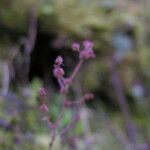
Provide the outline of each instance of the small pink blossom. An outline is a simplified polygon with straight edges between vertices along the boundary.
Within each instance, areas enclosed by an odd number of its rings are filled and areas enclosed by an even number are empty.
[[[80,45],[79,44],[74,42],[72,45],[72,50],[76,51],[80,51]]]
[[[40,95],[45,96],[46,94],[46,92],[44,88],[40,88]]]
[[[60,56],[58,56],[55,61],[56,64],[60,66],[60,64],[61,66],[63,62],[63,58]]]
[[[46,92],[44,88],[40,88],[39,92],[40,94],[40,98],[43,99],[44,99],[47,93]]]
[[[40,106],[40,110],[43,112],[48,112],[48,110],[49,110],[47,105],[44,103]]]
[[[93,49],[93,42],[89,41],[90,40],[87,40],[83,41],[84,50],[85,49]]]
[[[63,69],[59,67],[54,68],[54,72],[53,70],[54,75],[56,78],[60,78],[64,76],[65,73]]]
[[[95,58],[95,55],[93,51],[93,43],[91,41],[87,41],[87,40],[83,42],[83,47],[84,47],[82,51],[81,50],[79,57],[81,58],[79,59],[84,59]]]
[[[92,49],[86,49],[80,52],[80,57],[79,55],[80,59],[84,59],[95,58],[95,55]]]

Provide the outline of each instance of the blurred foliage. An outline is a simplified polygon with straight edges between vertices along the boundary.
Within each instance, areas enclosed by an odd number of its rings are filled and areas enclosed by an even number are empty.
[[[97,58],[84,65],[80,73],[80,77],[82,88],[86,91],[93,91],[96,95],[95,101],[87,103],[90,108],[96,108],[91,121],[91,126],[96,138],[95,143],[95,149],[102,150],[116,149],[120,149],[120,145],[112,135],[110,135],[102,118],[96,118],[100,114],[96,110],[103,109],[108,112],[113,123],[120,131],[124,126],[122,117],[120,114],[110,79],[110,73],[108,69],[108,63],[109,57],[112,53],[116,53],[116,57],[120,57],[118,65],[118,71],[121,77],[130,108],[133,115],[133,119],[145,135],[142,137],[143,134],[139,135],[138,140],[143,142],[145,136],[150,138],[149,99],[150,79],[150,55],[149,51],[150,47],[149,43],[150,35],[149,24],[150,16],[148,4],[145,7],[146,1],[138,1],[102,0],[21,0],[0,0],[0,71],[4,59],[5,60],[9,60],[12,52],[11,47],[21,47],[21,38],[27,35],[29,10],[35,7],[38,18],[38,39],[44,35],[48,35],[48,39],[43,39],[48,42],[47,46],[42,40],[37,41],[34,50],[35,52],[40,44],[43,46],[37,56],[39,62],[46,62],[45,59],[41,55],[45,52],[45,57],[50,54],[54,57],[53,52],[48,49],[52,49],[58,53],[63,53],[66,59],[65,61],[73,68],[74,60],[70,51],[70,45],[72,41],[80,41],[83,39],[91,39],[94,43],[94,48]],[[14,131],[9,132],[4,130],[0,130],[0,150],[18,149],[37,150],[44,149],[49,139],[47,133],[47,127],[41,120],[42,116],[37,108],[39,103],[38,100],[38,91],[44,82],[35,77],[30,84],[29,90],[31,94],[27,102],[26,111],[21,107],[23,99],[18,89],[17,98],[20,100],[14,101],[12,97],[12,101],[6,100],[4,103],[4,99],[0,96],[0,119],[4,120],[14,127],[21,123],[24,133],[19,133],[22,139],[21,144],[14,144]],[[51,98],[47,100],[50,108],[51,119],[55,120],[59,114],[60,105],[62,97],[57,95],[55,89],[55,81],[51,82],[49,86],[51,89]],[[62,120],[61,127],[64,127],[71,119],[71,110],[65,110],[65,116]],[[79,122],[72,134],[79,136],[83,135],[83,127],[81,122]],[[65,43],[60,49],[64,49],[64,51],[58,51],[58,49],[54,47],[54,40],[62,39]],[[28,141],[25,136],[27,131],[31,131],[34,137],[34,142]],[[118,39],[115,41],[120,46],[113,47],[113,39]],[[120,51],[115,49],[119,47],[124,49]],[[0,78],[2,78],[2,70],[0,72]],[[21,110],[21,112],[14,111],[14,109]],[[132,39],[132,44],[128,41]],[[101,135],[96,135],[98,131]],[[119,41],[117,36],[119,32]],[[46,69],[50,72],[50,68]],[[144,88],[144,95],[142,92]],[[82,143],[81,141],[81,147],[83,147]],[[58,144],[60,139],[58,138]]]

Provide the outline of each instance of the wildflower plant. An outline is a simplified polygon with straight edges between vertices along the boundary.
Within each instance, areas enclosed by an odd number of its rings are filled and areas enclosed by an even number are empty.
[[[93,99],[94,95],[91,93],[85,93],[80,99],[74,100],[70,100],[69,95],[69,90],[71,85],[73,84],[75,76],[76,76],[80,69],[84,61],[85,61],[91,58],[95,58],[95,55],[93,51],[93,43],[90,41],[84,40],[86,41],[83,41],[82,47],[78,44],[80,43],[73,43],[71,49],[72,47],[72,50],[77,52],[79,56],[79,61],[72,72],[72,73],[70,76],[66,77],[65,72],[63,68],[63,58],[60,56],[58,56],[55,60],[54,64],[53,73],[54,77],[56,78],[59,85],[59,92],[62,96],[63,100],[60,102],[62,102],[59,115],[58,116],[55,121],[53,121],[51,120],[51,116],[49,116],[49,108],[47,104],[46,103],[45,96],[46,98],[46,92],[44,88],[41,88],[40,91],[40,109],[44,114],[45,115],[43,119],[43,120],[47,121],[48,125],[51,130],[51,141],[49,147],[51,149],[56,136],[58,134],[61,136],[66,132],[73,128],[80,119],[80,114],[77,112],[72,114],[72,116],[70,122],[64,127],[61,126],[61,120],[63,119],[65,112],[66,109],[71,109],[75,108],[79,105],[83,104],[86,101]]]

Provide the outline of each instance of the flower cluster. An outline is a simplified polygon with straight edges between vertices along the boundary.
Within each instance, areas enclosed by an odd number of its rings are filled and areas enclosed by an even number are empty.
[[[57,130],[58,127],[61,120],[61,118],[63,118],[65,108],[71,108],[74,106],[80,105],[81,104],[85,101],[87,101],[94,98],[94,95],[91,93],[86,93],[84,96],[77,100],[70,100],[68,97],[69,88],[72,83],[74,78],[79,71],[81,67],[83,62],[88,59],[96,57],[93,51],[93,43],[90,41],[85,40],[84,42],[83,40],[82,49],[81,46],[77,43],[73,43],[72,45],[72,49],[73,51],[77,51],[79,55],[79,61],[75,68],[74,69],[71,75],[68,77],[65,76],[65,72],[63,68],[63,58],[60,56],[58,56],[55,60],[53,72],[54,77],[56,78],[60,87],[60,94],[62,94],[64,99],[63,99],[62,103],[63,103],[62,107],[60,110],[60,114],[54,123],[51,122],[49,115],[45,116],[43,120],[47,120],[49,125],[52,130],[53,131]],[[41,103],[40,110],[45,113],[48,113],[48,107],[45,101],[46,92],[44,88],[41,88],[40,91],[40,97]],[[70,124],[63,129],[62,129],[61,133],[63,133],[67,131],[74,126],[77,121],[79,121],[80,117],[80,113],[79,115],[78,112],[72,116],[72,121],[71,119]],[[56,134],[55,133],[55,132],[52,133]]]
[[[93,51],[93,43],[90,41],[87,40],[83,41],[83,47],[81,50],[79,43],[76,43],[76,42],[72,44],[72,50],[77,51],[79,53],[79,57],[80,61],[79,62],[75,68],[71,76],[67,78],[64,77],[65,73],[64,69],[62,67],[63,62],[63,58],[60,56],[57,57],[55,61],[53,73],[54,75],[57,79],[60,87],[60,91],[62,94],[66,94],[68,91],[68,89],[73,79],[78,72],[84,60],[91,58],[95,58],[95,55]]]
[[[78,51],[79,53],[79,57],[80,59],[84,59],[95,58],[95,55],[93,51],[93,43],[90,41],[87,40],[83,41],[83,48],[81,51],[80,46],[78,43],[74,43],[72,44],[72,48],[74,51]]]
[[[61,56],[58,56],[56,60],[55,59],[55,63],[53,73],[56,78],[60,79],[64,76],[65,72],[64,71],[62,67],[61,69],[61,66],[63,62],[63,60]]]

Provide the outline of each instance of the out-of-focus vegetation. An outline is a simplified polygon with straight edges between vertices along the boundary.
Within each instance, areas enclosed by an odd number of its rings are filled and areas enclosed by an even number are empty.
[[[85,114],[82,119],[67,137],[76,137],[76,142],[79,150],[86,149],[88,144],[90,150],[120,150],[124,149],[128,150],[149,149],[150,129],[150,96],[149,92],[150,88],[150,55],[149,51],[150,31],[149,27],[150,21],[150,4],[148,0],[91,0],[14,0],[0,0],[0,150],[33,150],[48,149],[48,144],[50,140],[49,131],[45,123],[41,120],[42,116],[39,110],[39,96],[38,92],[40,87],[44,86],[49,92],[47,96],[48,102],[50,106],[51,117],[54,121],[59,112],[59,105],[61,97],[58,93],[58,85],[52,74],[53,63],[57,55],[62,55],[65,61],[64,68],[68,74],[72,71],[67,68],[73,69],[78,59],[71,50],[70,46],[73,41],[81,41],[84,39],[89,39],[93,41],[96,55],[95,59],[84,64],[77,78],[78,79],[72,87],[72,93],[71,97],[77,96],[86,91],[92,91],[95,95],[95,100],[86,103],[81,110],[81,114]],[[61,145],[61,137],[58,137],[55,143],[53,149],[60,150],[69,148],[68,143]],[[66,111],[61,125],[64,126],[70,121],[70,111]],[[132,131],[127,126],[134,127],[136,137],[132,142],[132,135],[128,132]],[[125,105],[121,105],[121,100],[125,101]],[[129,111],[125,109],[126,105],[129,107]]]

